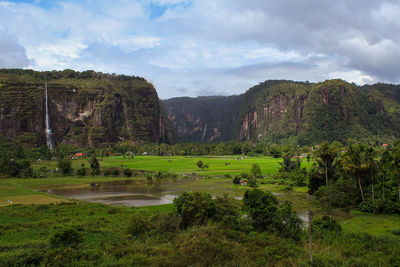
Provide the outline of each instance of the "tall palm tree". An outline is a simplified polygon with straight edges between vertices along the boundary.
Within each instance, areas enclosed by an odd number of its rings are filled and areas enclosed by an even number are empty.
[[[343,162],[344,168],[348,175],[358,183],[359,188],[363,203],[365,200],[364,193],[362,184],[362,180],[365,180],[366,177],[372,177],[374,168],[373,149],[371,151],[363,145],[359,144],[354,145],[349,145],[348,149],[343,158]]]
[[[315,149],[314,156],[315,160],[321,172],[324,176],[326,185],[328,185],[328,183],[329,179],[334,178],[338,161],[338,158],[340,150],[339,147],[335,146],[334,144],[330,145],[326,142],[325,142],[321,144],[321,146],[316,151]]]

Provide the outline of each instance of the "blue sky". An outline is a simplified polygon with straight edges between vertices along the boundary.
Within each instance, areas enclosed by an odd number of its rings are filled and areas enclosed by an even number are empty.
[[[0,0],[0,68],[29,68],[37,70],[72,69],[81,71],[91,69],[104,72],[143,76],[154,84],[161,99],[177,96],[221,95],[240,94],[250,87],[268,79],[285,79],[315,82],[333,78],[340,78],[359,84],[382,82],[399,83],[400,53],[400,21],[397,17],[400,12],[400,1],[352,0],[321,1],[317,0],[298,1],[286,0],[130,0],[70,0],[53,1],[35,0],[5,1]]]

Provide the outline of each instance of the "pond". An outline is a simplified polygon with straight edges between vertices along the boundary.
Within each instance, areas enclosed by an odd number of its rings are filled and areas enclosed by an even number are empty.
[[[51,188],[41,191],[46,193],[73,199],[77,199],[90,202],[94,202],[112,205],[134,206],[137,207],[157,205],[168,204],[172,203],[174,198],[178,196],[183,191],[177,186],[187,183],[191,183],[192,179],[181,179],[174,181],[169,180],[167,181],[147,182],[142,180],[134,180],[124,180],[95,183],[85,185],[73,186],[63,186],[55,188]]]

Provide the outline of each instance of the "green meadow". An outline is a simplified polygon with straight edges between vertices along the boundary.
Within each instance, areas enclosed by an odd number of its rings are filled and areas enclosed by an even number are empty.
[[[279,163],[282,159],[270,157],[271,156],[257,157],[246,157],[241,159],[237,156],[192,157],[188,156],[135,156],[134,158],[119,156],[109,157],[99,158],[101,168],[115,168],[119,167],[150,171],[174,172],[178,174],[191,174],[195,172],[199,175],[203,175],[222,176],[226,174],[240,174],[244,172],[249,172],[253,164],[259,164],[263,175],[278,173]],[[49,170],[56,170],[57,161],[44,161],[40,163],[37,162],[32,165],[37,169],[44,166]],[[88,166],[87,159],[81,158],[82,159],[73,160],[73,167],[78,168],[82,163]],[[196,163],[200,160],[209,167],[203,170],[198,168]],[[308,168],[312,165],[305,160],[302,163],[302,167]]]

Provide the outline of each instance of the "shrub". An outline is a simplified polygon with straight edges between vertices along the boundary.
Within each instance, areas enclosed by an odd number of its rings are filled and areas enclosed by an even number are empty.
[[[90,167],[92,171],[92,175],[99,175],[100,173],[100,165],[98,159],[93,155],[88,161],[90,165]]]
[[[240,184],[241,178],[242,177],[236,176],[233,178],[233,183],[236,184]]]
[[[82,168],[78,169],[76,173],[78,176],[85,176],[86,174],[86,170],[83,166]]]
[[[179,218],[176,213],[164,212],[156,212],[151,218],[152,230],[152,234],[154,234],[161,237],[165,237],[168,240],[179,232],[179,228],[180,222]]]
[[[68,175],[72,174],[73,170],[72,165],[70,160],[66,159],[62,159],[58,161],[57,166],[60,170],[63,175]]]
[[[261,178],[262,176],[261,170],[259,165],[257,164],[253,164],[252,167],[251,172],[253,176],[253,177],[257,178]]]
[[[250,177],[248,180],[248,185],[253,188],[257,187],[258,186],[257,183],[257,178],[255,177]]]
[[[340,225],[336,220],[332,219],[327,216],[322,216],[324,217],[312,220],[312,232],[315,234],[323,236],[333,233],[336,234],[340,233],[342,231],[342,227]]]
[[[145,211],[141,210],[135,210],[132,216],[131,221],[128,227],[128,233],[135,236],[143,235],[152,229],[152,225],[151,223],[149,214]]]
[[[275,196],[273,196],[271,192],[264,192],[257,189],[253,189],[253,190],[245,192],[243,200],[245,210],[248,212],[250,217],[253,222],[254,226],[261,229],[267,229],[272,226],[276,224],[278,220],[278,201]]]
[[[127,169],[124,169],[123,173],[125,176],[130,177],[132,176],[132,172],[129,168],[125,168]]]
[[[120,174],[120,170],[119,169],[116,169],[112,170],[112,175],[115,176],[119,176]]]
[[[50,239],[50,245],[52,248],[65,247],[74,247],[78,245],[83,242],[83,236],[80,228],[76,225],[66,224],[68,225],[63,225],[54,229],[54,231]]]
[[[185,192],[174,199],[174,204],[176,205],[177,211],[181,219],[181,227],[185,228],[192,225],[199,224],[205,224],[207,220],[213,217],[216,213],[216,209],[215,202],[210,194],[197,192]]]

